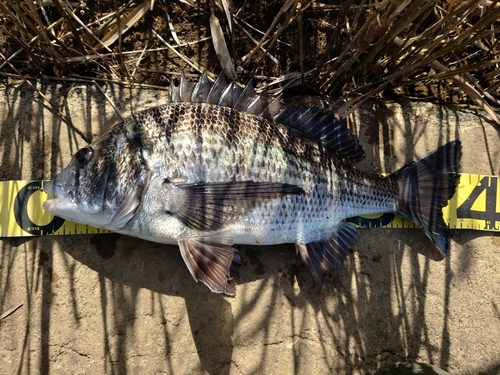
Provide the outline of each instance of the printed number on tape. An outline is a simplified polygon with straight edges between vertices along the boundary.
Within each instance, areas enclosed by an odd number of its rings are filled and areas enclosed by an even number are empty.
[[[84,234],[109,233],[108,230],[96,228],[83,224],[74,223],[52,215],[42,209],[42,203],[51,197],[41,189],[43,189],[43,181],[5,181],[0,183],[0,237]],[[472,174],[461,174],[460,182],[455,194],[443,210],[443,217],[451,229],[473,229],[487,231],[500,231],[500,197],[498,177]],[[408,220],[392,214],[382,214],[381,215],[359,216],[346,220],[362,228],[415,228],[416,226]]]
[[[461,174],[460,181],[455,194],[449,201],[448,206],[443,208],[443,217],[450,229],[471,229],[487,231],[500,231],[500,193],[498,187],[498,181],[499,177],[473,174]],[[382,214],[380,215],[360,216],[348,219],[346,220],[362,228],[378,227],[387,228],[416,228],[416,225],[409,221],[393,214]]]

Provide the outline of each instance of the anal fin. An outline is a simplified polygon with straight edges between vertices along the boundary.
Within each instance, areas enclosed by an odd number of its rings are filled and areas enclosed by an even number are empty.
[[[218,293],[223,293],[230,296],[235,296],[235,284],[231,275],[238,274],[238,269],[241,264],[241,259],[238,251],[231,247],[233,240],[231,236],[225,235],[216,236],[206,235],[199,235],[180,239],[178,242],[182,256],[191,274],[196,282],[201,281],[213,292]]]
[[[359,230],[355,227],[346,223],[340,223],[337,227],[335,233],[326,240],[322,241],[296,245],[297,250],[300,254],[302,259],[311,271],[315,279],[319,285],[323,284],[324,275],[329,272],[341,269],[347,255],[350,246],[353,240],[357,237]]]

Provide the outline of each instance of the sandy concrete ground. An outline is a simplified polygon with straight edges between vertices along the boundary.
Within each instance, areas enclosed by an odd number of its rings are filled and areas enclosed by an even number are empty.
[[[431,244],[419,230],[366,229],[355,242],[343,270],[327,277],[323,290],[318,288],[291,245],[270,247],[239,246],[244,261],[235,299],[216,295],[192,280],[175,246],[165,246],[115,234],[37,238],[6,238],[0,240],[0,314],[18,305],[23,306],[0,322],[0,372],[27,374],[154,374],[373,374],[400,360],[430,362],[455,374],[500,374],[500,237],[497,233],[461,230],[451,231],[452,255],[440,262]],[[67,164],[73,152],[120,120],[96,87],[74,85],[37,87],[72,121],[70,126],[49,110],[47,104],[26,85],[13,82],[0,87],[0,179],[49,179]],[[366,171],[392,171],[450,140],[458,138],[463,142],[463,172],[500,175],[499,127],[491,124],[474,108],[451,109],[436,105],[406,101],[399,104],[371,102],[355,118],[367,157],[358,167]],[[105,91],[124,113],[163,103],[166,92],[132,91],[109,85]]]

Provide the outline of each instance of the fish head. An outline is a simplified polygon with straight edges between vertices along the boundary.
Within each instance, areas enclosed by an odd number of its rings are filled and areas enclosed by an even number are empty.
[[[76,152],[67,167],[58,174],[49,182],[44,183],[43,189],[55,198],[43,202],[43,208],[54,215],[69,220],[97,227],[115,230],[122,228],[134,215],[141,203],[143,195],[149,181],[150,174],[144,161],[141,139],[138,134],[128,134],[124,126],[117,126],[94,142]]]

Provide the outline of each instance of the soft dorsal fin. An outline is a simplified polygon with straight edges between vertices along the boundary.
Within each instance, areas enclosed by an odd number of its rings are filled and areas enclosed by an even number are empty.
[[[212,83],[205,72],[194,86],[189,83],[183,71],[179,87],[172,87],[171,94],[171,102],[181,102],[204,103],[233,108],[239,111],[248,113],[281,123],[306,133],[345,160],[355,162],[361,160],[365,155],[363,150],[355,138],[351,136],[345,122],[340,119],[336,119],[331,111],[314,107],[298,106],[289,105],[282,103],[279,97],[270,97],[258,94],[255,90],[252,81],[244,88],[233,82],[229,82],[224,72]]]

